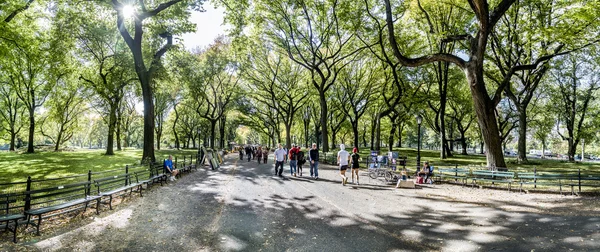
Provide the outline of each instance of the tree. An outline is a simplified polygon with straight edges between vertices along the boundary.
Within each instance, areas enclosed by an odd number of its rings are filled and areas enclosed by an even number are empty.
[[[502,92],[504,92],[512,77],[516,72],[533,69],[550,59],[550,55],[539,55],[531,64],[527,63],[514,65],[507,71],[499,85],[490,90],[485,81],[484,61],[490,36],[499,20],[504,17],[506,12],[516,1],[512,0],[502,0],[493,7],[485,0],[472,0],[468,1],[475,18],[475,29],[466,30],[462,33],[449,34],[441,39],[448,41],[466,41],[464,49],[469,58],[465,59],[456,55],[438,52],[418,57],[412,57],[404,54],[396,40],[396,30],[394,25],[395,21],[391,1],[385,0],[385,12],[389,43],[394,55],[402,65],[410,67],[418,67],[429,63],[442,61],[452,63],[464,71],[470,88],[479,125],[482,131],[482,136],[486,144],[486,152],[487,164],[490,169],[506,169],[498,125],[494,112],[496,105],[500,102]],[[589,9],[589,5],[583,8]]]
[[[239,74],[239,67],[231,58],[229,54],[230,45],[226,42],[224,37],[218,37],[213,44],[198,56],[199,64],[201,70],[195,82],[190,83],[189,89],[194,97],[197,97],[202,101],[197,104],[196,112],[203,118],[210,122],[210,147],[215,148],[215,133],[216,125],[230,108],[236,93],[240,79]],[[225,146],[218,146],[222,148]]]
[[[124,89],[133,82],[137,80],[130,71],[131,67],[128,62],[132,59],[125,55],[126,49],[118,36],[117,30],[111,29],[107,21],[95,19],[83,12],[79,14],[89,17],[87,22],[81,20],[81,25],[79,29],[75,29],[80,51],[80,56],[91,63],[88,69],[81,71],[80,78],[87,87],[95,93],[101,100],[94,100],[102,109],[101,114],[106,114],[108,129],[106,151],[105,155],[114,155],[114,139],[116,134],[119,139],[120,123],[120,114],[122,101],[125,93]],[[106,11],[101,9],[97,11]]]
[[[112,7],[117,11],[117,27],[120,33],[131,52],[134,60],[134,67],[141,86],[144,108],[144,144],[142,160],[149,158],[153,162],[155,161],[154,148],[154,131],[155,121],[153,98],[154,93],[153,88],[153,81],[154,75],[160,64],[161,57],[171,48],[172,44],[173,34],[186,32],[195,27],[187,21],[190,15],[188,7],[193,7],[190,9],[201,10],[202,4],[205,0],[186,0],[151,1],[151,5],[147,5],[145,0],[136,1],[128,7],[135,9],[131,17],[126,17],[123,10],[127,9],[125,4],[119,0],[111,0]],[[150,58],[149,66],[147,68],[143,45],[144,23],[148,24],[147,19],[158,18],[171,21],[170,27],[166,27],[162,23],[153,25],[151,34],[166,39],[166,43],[156,50],[152,49],[154,52]],[[131,19],[133,26],[133,36],[126,24],[126,19]],[[154,5],[154,8],[147,7]],[[183,20],[183,22],[176,22]]]
[[[283,0],[269,1],[254,1],[255,9],[261,13],[261,18],[256,20],[255,24],[263,30],[268,38],[272,40],[276,45],[286,53],[291,60],[308,70],[312,86],[318,91],[321,112],[320,113],[321,138],[323,151],[328,151],[329,147],[328,140],[328,107],[326,94],[336,82],[339,71],[345,67],[345,60],[365,48],[350,48],[353,41],[354,35],[347,28],[357,24],[351,24],[352,18],[340,18],[340,14],[345,17],[353,15],[351,2],[341,3],[337,0],[330,0],[317,2],[301,0],[293,3]]]
[[[47,117],[41,121],[40,126],[41,134],[50,139],[55,145],[54,151],[59,151],[60,145],[70,140],[73,135],[78,123],[78,120],[87,109],[85,96],[81,95],[84,93],[83,87],[78,87],[76,84],[77,80],[71,75],[61,80],[51,93],[47,103],[49,113]]]
[[[7,132],[9,136],[7,140],[9,140],[9,151],[15,151],[15,141],[17,136],[21,130],[24,125],[25,109],[23,102],[19,99],[14,90],[12,90],[13,86],[9,85],[9,82],[2,81],[0,84],[0,118],[3,120],[0,123],[0,132],[5,131]]]
[[[573,55],[563,56],[558,60],[555,69],[552,70],[552,74],[555,84],[552,88],[551,94],[552,104],[554,104],[558,117],[557,131],[561,138],[568,141],[568,155],[569,161],[574,161],[576,149],[582,139],[588,138],[591,134],[592,122],[587,116],[591,109],[597,109],[593,102],[597,94],[597,90],[600,89],[600,78],[595,74],[598,70],[598,64],[585,55],[584,53],[578,54],[579,58]],[[566,134],[561,131],[561,127],[566,128]]]
[[[284,124],[286,136],[286,148],[291,148],[292,141],[291,136],[291,131],[294,121],[298,120],[298,111],[308,102],[307,98],[309,94],[303,80],[302,68],[283,56],[277,53],[270,53],[267,48],[259,48],[253,47],[252,52],[248,58],[249,62],[246,62],[248,69],[244,74],[250,85],[249,89],[254,91],[251,95],[252,99],[268,109],[274,111]]]
[[[60,53],[63,48],[57,38],[51,36],[49,31],[38,31],[35,35],[25,32],[22,34],[12,34],[15,36],[0,41],[3,47],[9,48],[6,55],[7,59],[7,64],[3,67],[8,76],[8,81],[17,96],[25,106],[29,117],[29,132],[27,153],[34,153],[35,117],[35,110],[43,105],[50,93],[53,87],[64,76],[59,67],[61,58]],[[34,30],[38,28],[32,25],[28,26],[23,23],[23,29],[29,29]]]
[[[341,75],[338,87],[334,89],[334,93],[335,97],[338,102],[340,110],[344,113],[345,117],[350,121],[352,128],[354,140],[353,142],[354,146],[359,146],[359,121],[373,101],[375,92],[378,88],[376,85],[376,70],[374,68],[373,63],[366,60],[360,60],[350,64],[349,67],[344,69]]]
[[[488,56],[495,70],[486,72],[487,77],[499,85],[512,67],[525,64],[534,64],[540,55],[548,59],[573,52],[581,47],[585,47],[598,41],[595,35],[588,36],[596,27],[597,20],[589,20],[583,19],[579,16],[582,10],[575,4],[571,2],[551,1],[522,1],[514,4],[507,12],[505,18],[500,19],[496,29],[491,35],[491,55]],[[527,126],[529,119],[527,113],[536,104],[531,104],[532,99],[536,97],[537,90],[542,80],[549,70],[549,64],[546,60],[534,67],[514,73],[512,80],[506,85],[505,94],[515,106],[518,116],[518,162],[526,162]],[[560,25],[562,23],[568,23],[568,26]],[[593,39],[584,39],[588,37]]]

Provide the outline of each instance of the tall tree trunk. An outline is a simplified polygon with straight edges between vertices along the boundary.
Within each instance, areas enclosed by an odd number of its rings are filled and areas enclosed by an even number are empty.
[[[377,121],[375,120],[376,121],[371,121],[371,127],[370,144],[370,148],[371,150],[375,150],[375,133],[377,125]],[[375,115],[374,117],[376,117]]]
[[[285,126],[286,139],[286,143],[285,145],[288,150],[291,149],[291,134],[290,136],[291,129],[291,123],[287,123],[286,121]]]
[[[375,150],[380,151],[381,147],[381,118],[379,114],[378,114],[376,118],[376,123],[375,140]]]
[[[137,77],[143,77],[140,80],[142,84],[142,93],[144,106],[144,110],[143,145],[143,152],[142,159],[147,158],[152,162],[156,161],[155,157],[154,146],[154,130],[155,120],[153,99],[153,95],[150,80],[148,76],[143,73],[139,73]]]
[[[214,150],[215,145],[214,140],[215,142],[215,136],[216,120],[211,120],[210,123],[210,129],[211,127],[210,133],[211,131],[210,138],[210,148]]]
[[[35,119],[34,114],[35,108],[29,108],[29,127],[28,146],[27,153],[34,153],[34,141],[35,123]]]
[[[58,137],[57,135],[54,151],[57,152],[59,149],[60,145],[63,132],[64,128],[64,125],[61,125],[58,133]]]
[[[393,151],[394,141],[394,135],[396,131],[397,124],[396,123],[392,123],[392,127],[391,127],[389,136],[388,141],[388,151]]]
[[[568,140],[568,158],[570,162],[576,161],[575,160],[576,144],[575,146],[574,141],[572,135],[571,135]]]
[[[225,133],[226,121],[226,117],[224,114],[221,118],[219,125],[220,127],[220,148],[223,149],[225,148],[226,144]]]
[[[359,147],[359,136],[358,125],[358,121],[357,121],[353,123],[352,122],[353,138],[354,139],[353,142],[354,146]]]
[[[173,107],[175,115],[175,118],[173,124],[172,129],[175,139],[175,147],[178,151],[180,148],[179,138],[178,136],[176,128],[177,122],[179,118],[178,112],[177,109],[177,103],[175,103]]]
[[[396,146],[397,148],[401,148],[402,146],[402,136],[403,130],[405,126],[405,124],[404,123],[400,123],[400,125],[398,127],[398,141]]]
[[[321,137],[323,149],[323,152],[327,152],[329,151],[328,138],[328,110],[326,98],[325,93],[324,91],[320,91],[320,96],[321,118]]]
[[[9,151],[15,151],[15,146],[16,132],[15,134],[14,130],[11,130],[10,135],[10,140]]]
[[[106,152],[105,155],[114,155],[114,139],[116,120],[116,105],[114,104],[110,104],[109,113],[108,133],[107,140]]]
[[[517,159],[519,163],[522,163],[527,162],[526,151],[526,137],[527,123],[527,119],[526,108],[518,108],[519,118],[519,128],[518,132],[519,136],[518,141],[518,155]]]
[[[122,116],[120,112],[118,112],[117,111],[116,129],[116,137],[117,147],[117,151],[122,151],[121,142],[121,130]],[[118,109],[116,110],[118,111]]]
[[[477,82],[483,82],[483,70],[477,71],[473,65],[473,63],[469,63],[467,74],[467,79],[470,87],[479,125],[482,132],[482,136],[485,143],[485,153],[487,160],[487,167],[490,169],[495,169],[506,170],[506,165],[503,154],[502,147],[502,143],[494,110],[495,110],[495,106],[489,97],[484,85],[478,85]]]

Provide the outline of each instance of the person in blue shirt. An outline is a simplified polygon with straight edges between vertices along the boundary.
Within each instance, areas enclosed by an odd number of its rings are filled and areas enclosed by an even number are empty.
[[[169,157],[165,162],[165,166],[166,172],[170,173],[171,175],[170,179],[171,181],[175,181],[176,180],[175,176],[179,173],[178,169],[175,169],[173,163],[172,159],[172,155],[169,155]]]

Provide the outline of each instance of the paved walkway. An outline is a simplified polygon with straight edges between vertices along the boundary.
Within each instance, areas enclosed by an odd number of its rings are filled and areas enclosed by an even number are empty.
[[[361,176],[361,186],[342,186],[335,170],[324,166],[320,171],[322,180],[316,181],[305,178],[290,178],[288,165],[284,168],[285,179],[273,177],[273,163],[259,165],[255,162],[237,161],[232,154],[218,171],[202,170],[190,174],[167,186],[155,188],[142,197],[116,207],[114,211],[105,210],[102,215],[80,227],[52,237],[44,237],[39,241],[20,244],[28,248],[49,251],[311,251],[528,251],[536,250],[545,251],[600,251],[600,213],[596,199],[552,195],[551,201],[560,200],[568,201],[568,205],[533,200],[516,202],[503,199],[502,195],[527,198],[529,194],[510,193],[497,190],[473,189],[450,185],[440,185],[414,190],[407,189],[395,191],[377,181]],[[594,201],[595,206],[582,213],[577,211],[577,206],[583,207],[588,200]],[[473,198],[488,200],[473,202]],[[308,167],[303,175],[308,175]]]

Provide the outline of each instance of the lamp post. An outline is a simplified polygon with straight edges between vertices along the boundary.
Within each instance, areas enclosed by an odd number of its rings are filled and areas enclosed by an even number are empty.
[[[417,168],[420,168],[421,159],[420,155],[421,139],[421,131],[420,127],[422,122],[422,117],[419,115],[417,115],[416,118],[418,126],[418,138],[417,155]]]

